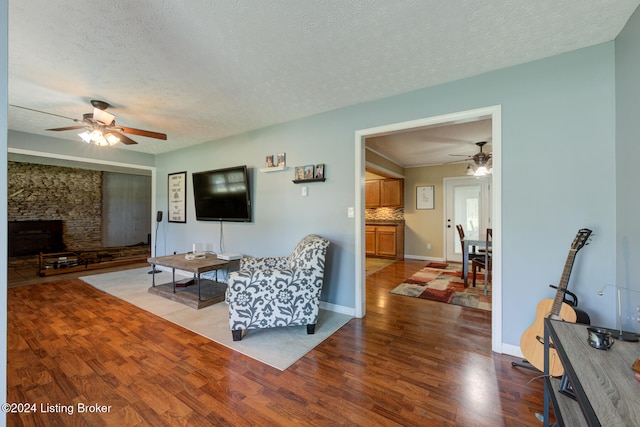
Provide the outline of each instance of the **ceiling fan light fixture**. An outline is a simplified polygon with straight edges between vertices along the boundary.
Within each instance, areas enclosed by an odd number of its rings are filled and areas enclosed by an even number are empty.
[[[78,134],[83,140],[85,142],[89,144],[94,144],[98,146],[110,146],[118,143],[120,140],[117,136],[111,133],[103,134],[101,130],[96,129],[90,132],[86,131]]]
[[[483,165],[481,167],[480,165],[476,171],[475,170],[474,176],[478,177],[485,176],[489,173],[488,172],[487,168]]]
[[[471,164],[468,164],[465,172],[467,176],[473,176],[475,173]]]
[[[83,141],[87,143],[91,143],[91,134],[87,131],[81,132],[83,133],[78,134],[83,140]]]
[[[121,141],[120,140],[117,136],[111,133],[107,133],[105,136],[105,138],[109,145],[114,145]]]

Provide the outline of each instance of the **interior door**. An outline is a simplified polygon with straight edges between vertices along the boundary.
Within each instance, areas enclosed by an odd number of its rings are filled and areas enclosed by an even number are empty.
[[[485,229],[491,225],[491,176],[485,177],[446,178],[444,182],[445,192],[446,219],[445,238],[446,248],[445,255],[447,261],[462,262],[462,250],[456,228],[456,224],[462,224],[466,238],[481,239],[485,236]]]

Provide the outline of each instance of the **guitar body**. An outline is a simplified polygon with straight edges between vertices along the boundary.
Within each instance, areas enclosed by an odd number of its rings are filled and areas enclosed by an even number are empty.
[[[544,371],[544,319],[549,317],[568,322],[575,323],[577,319],[577,315],[574,309],[569,305],[561,302],[559,315],[554,315],[552,311],[554,303],[554,299],[544,299],[537,305],[535,322],[522,334],[520,345],[522,354],[529,363],[540,371]],[[558,357],[555,349],[550,348],[549,353],[549,374],[555,377],[560,376],[564,373],[564,369]]]

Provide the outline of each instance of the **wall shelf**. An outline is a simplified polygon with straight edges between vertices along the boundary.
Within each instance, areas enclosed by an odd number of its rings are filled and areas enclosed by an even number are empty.
[[[262,168],[258,170],[261,172],[264,173],[269,173],[273,172],[284,171],[288,169],[288,167],[284,166],[279,166],[277,167]]]
[[[327,180],[324,178],[312,178],[314,179],[309,179],[293,180],[292,182],[295,184],[307,183],[312,182],[324,182]]]

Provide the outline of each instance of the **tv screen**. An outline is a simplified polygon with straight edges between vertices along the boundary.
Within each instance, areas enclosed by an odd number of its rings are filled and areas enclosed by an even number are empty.
[[[246,165],[222,169],[193,173],[193,183],[196,218],[203,221],[218,221],[251,222],[251,208],[248,173]]]

